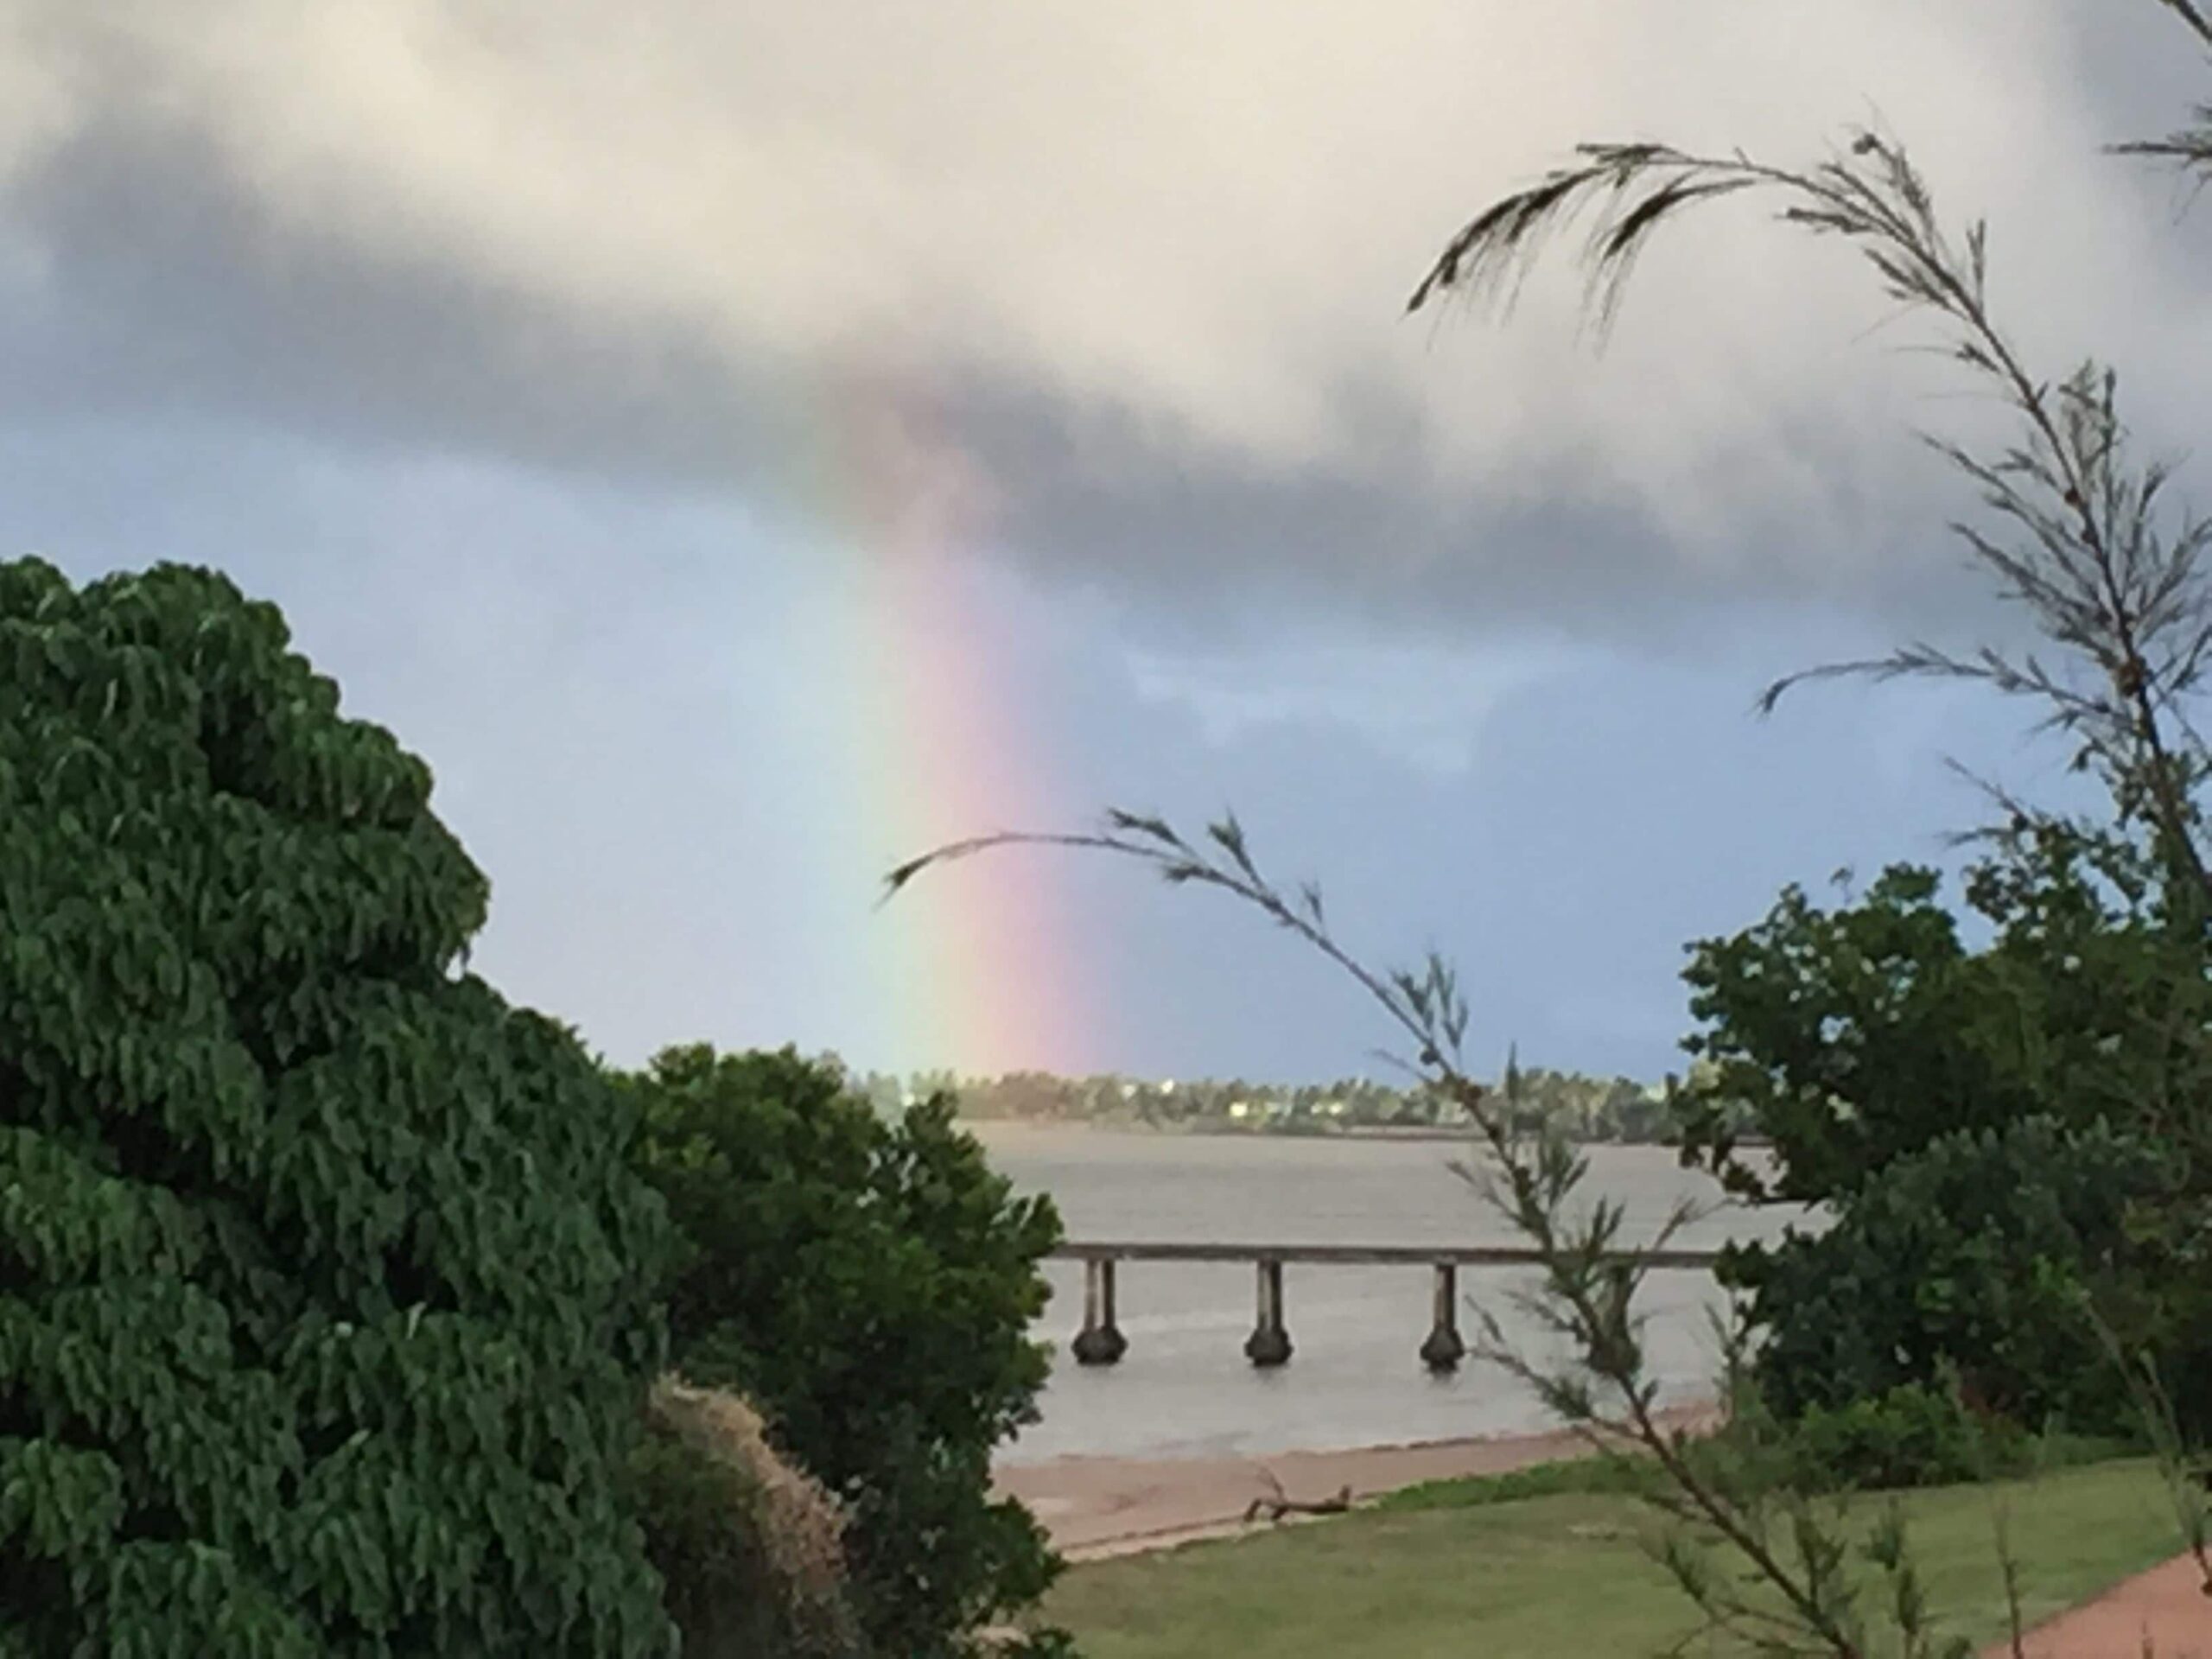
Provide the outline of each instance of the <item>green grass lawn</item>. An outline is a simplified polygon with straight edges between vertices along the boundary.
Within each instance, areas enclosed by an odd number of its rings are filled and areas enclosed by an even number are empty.
[[[1202,1659],[1241,1653],[1275,1659],[1616,1659],[1673,1649],[1694,1659],[1741,1651],[1699,1637],[1696,1612],[1638,1542],[1656,1522],[1649,1508],[1620,1492],[1567,1491],[1548,1495],[1382,1509],[1269,1533],[1071,1568],[1046,1605],[1047,1617],[1073,1630],[1087,1659]],[[2147,1461],[2128,1459],[2054,1472],[2034,1482],[1925,1491],[1905,1498],[1912,1548],[1944,1629],[1986,1642],[2005,1635],[2005,1599],[1993,1544],[1993,1492],[2009,1499],[2013,1552],[2022,1566],[2024,1609],[2031,1624],[2177,1553],[2182,1543],[2157,1470]],[[1871,1519],[1887,1500],[1866,1497],[1853,1509]]]

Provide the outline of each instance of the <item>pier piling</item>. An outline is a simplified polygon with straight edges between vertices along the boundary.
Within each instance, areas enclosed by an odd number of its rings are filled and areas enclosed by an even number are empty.
[[[1262,1257],[1257,1263],[1257,1319],[1255,1328],[1245,1345],[1245,1354],[1255,1367],[1265,1369],[1283,1365],[1290,1357],[1294,1349],[1284,1322],[1283,1262],[1280,1257]]]
[[[1127,1352],[1127,1340],[1116,1321],[1116,1260],[1109,1256],[1091,1256],[1085,1259],[1085,1293],[1084,1325],[1071,1344],[1071,1351],[1078,1364],[1088,1366],[1113,1365]]]
[[[1434,1263],[1433,1328],[1419,1349],[1419,1357],[1432,1373],[1442,1374],[1455,1371],[1467,1350],[1458,1326],[1457,1263],[1447,1261]]]

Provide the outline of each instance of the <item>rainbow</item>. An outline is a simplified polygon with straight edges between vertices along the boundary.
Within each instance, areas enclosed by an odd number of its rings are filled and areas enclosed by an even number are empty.
[[[1007,641],[984,623],[978,560],[995,513],[988,486],[924,393],[881,374],[842,376],[815,405],[808,509],[837,559],[847,661],[814,666],[810,680],[843,697],[832,808],[862,833],[823,837],[820,860],[830,904],[868,911],[863,938],[871,1027],[841,1051],[865,1069],[950,1068],[967,1076],[1073,1066],[1096,1053],[1102,1039],[1083,980],[1061,861],[1016,855],[948,871],[876,910],[877,880],[897,861],[933,844],[984,830],[1049,824],[1059,794],[1045,744],[1024,719]],[[851,856],[857,844],[872,861],[856,888]]]

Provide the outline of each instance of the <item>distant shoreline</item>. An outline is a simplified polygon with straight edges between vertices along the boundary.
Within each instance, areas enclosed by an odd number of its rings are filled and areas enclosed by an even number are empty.
[[[1483,1138],[1473,1127],[1363,1125],[1323,1129],[1249,1128],[1233,1125],[1186,1124],[1164,1125],[1137,1121],[1029,1118],[1004,1116],[961,1117],[955,1122],[963,1131],[1001,1126],[1054,1133],[1110,1133],[1164,1137],[1200,1137],[1217,1140],[1241,1139],[1281,1141],[1376,1141],[1421,1142],[1477,1143]],[[1577,1142],[1580,1145],[1637,1147],[1673,1150],[1675,1143],[1668,1141],[1597,1140]],[[1739,1136],[1737,1144],[1748,1148],[1764,1145],[1763,1140]]]
[[[1202,1137],[1213,1139],[1472,1141],[1479,1137],[1472,1128],[1369,1125],[1324,1129],[1295,1129],[1251,1128],[1232,1125],[1185,1124],[1166,1125],[1134,1121],[991,1117],[963,1117],[955,1120],[963,1130],[1000,1126],[1056,1132],[1120,1133],[1167,1137]]]

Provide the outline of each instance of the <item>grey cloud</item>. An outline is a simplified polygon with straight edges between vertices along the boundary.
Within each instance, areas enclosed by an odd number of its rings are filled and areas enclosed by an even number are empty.
[[[1589,134],[1659,130],[1800,154],[1869,97],[1923,149],[1948,200],[1992,211],[2005,296],[2054,359],[2099,343],[2120,293],[2141,293],[2112,349],[2142,365],[2150,428],[2181,416],[2212,358],[2212,335],[2145,201],[2093,147],[2164,120],[2149,97],[2185,89],[2154,8],[2012,7],[2001,38],[1977,10],[1918,3],[1694,8],[1666,20],[1609,5],[1459,5],[1079,8],[964,1],[918,14],[891,7],[539,6],[523,23],[459,0],[312,10],[251,0],[180,8],[0,0],[0,82],[29,113],[0,128],[1,219],[16,257],[0,328],[0,417],[221,418],[360,446],[486,452],[533,466],[811,506],[856,464],[888,491],[959,490],[987,512],[978,534],[1059,579],[1236,615],[1265,606],[1358,607],[1379,625],[1542,619],[1648,632],[1669,606],[1822,598],[1919,616],[1969,592],[1923,521],[1955,500],[1897,430],[1934,381],[1850,339],[1876,312],[1849,261],[1738,216],[1656,253],[1610,356],[1594,361],[1571,334],[1571,274],[1546,272],[1515,327],[1400,322],[1395,303],[1455,216]],[[824,456],[866,427],[875,459]]]
[[[202,416],[280,429],[342,447],[475,450],[551,469],[698,484],[729,482],[745,460],[771,454],[779,436],[745,382],[685,353],[679,340],[581,329],[575,316],[464,270],[423,268],[289,234],[272,257],[270,230],[223,178],[205,146],[125,132],[91,132],[69,143],[17,194],[18,231],[41,248],[55,273],[40,295],[18,303],[0,331],[9,375],[0,404],[14,420]]]

